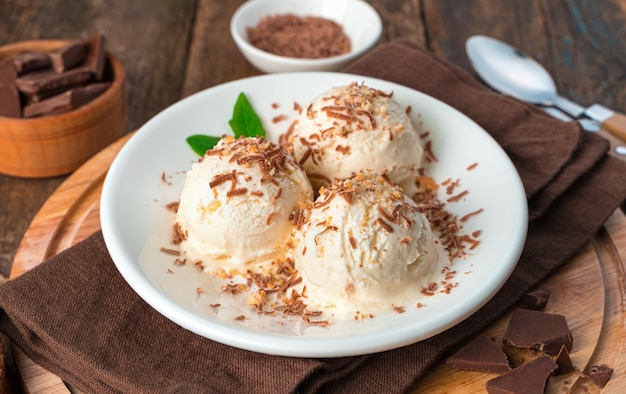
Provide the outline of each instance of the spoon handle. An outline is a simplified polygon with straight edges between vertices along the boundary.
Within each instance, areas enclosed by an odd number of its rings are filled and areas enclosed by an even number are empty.
[[[542,107],[541,108],[551,116],[560,120],[567,121],[577,121],[584,130],[598,134],[608,140],[610,147],[608,154],[616,158],[626,162],[626,146],[625,142],[618,138],[606,129],[606,127],[602,128],[599,122],[590,118],[582,117],[578,119],[574,119],[560,110],[554,107]],[[626,122],[626,117],[623,118]]]
[[[554,106],[560,109],[574,118],[578,118],[585,113],[585,108],[582,106],[562,96],[557,95],[552,99]]]
[[[594,104],[585,110],[585,114],[586,116],[599,122],[602,127],[624,142],[626,142],[626,115],[614,111],[598,104]]]
[[[615,113],[610,117],[600,124],[602,127],[610,132],[614,135],[621,139],[622,141],[626,142],[626,115],[619,113]]]

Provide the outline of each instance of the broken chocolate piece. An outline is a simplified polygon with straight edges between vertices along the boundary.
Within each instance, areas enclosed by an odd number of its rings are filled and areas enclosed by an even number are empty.
[[[95,78],[95,81],[101,81],[103,78],[105,67],[105,61],[106,53],[105,49],[106,43],[106,37],[101,34],[97,34],[85,41],[88,50],[86,58],[83,65],[92,72]]]
[[[17,76],[17,71],[13,63],[12,59],[8,59],[0,62],[0,83],[5,85],[9,84],[13,84]]]
[[[567,349],[565,345],[563,345],[555,359],[555,361],[558,366],[558,371],[557,369],[556,374],[565,374],[573,372],[576,370],[570,357]]]
[[[21,117],[21,103],[19,93],[15,85],[15,81],[17,74],[17,72],[11,58],[0,63],[0,116],[9,117]]]
[[[558,368],[557,364],[549,357],[544,355],[524,365],[514,369],[488,381],[485,386],[488,394],[544,393],[545,387],[550,374]]]
[[[39,51],[29,51],[27,52],[23,52],[16,55],[13,60],[18,75],[21,74],[48,67],[51,63],[50,57],[46,53]]]
[[[600,388],[604,388],[612,376],[614,370],[611,368],[603,364],[604,365],[595,365],[591,367],[588,376],[593,383]]]
[[[446,364],[449,368],[456,369],[493,373],[503,373],[511,370],[506,354],[503,351],[496,343],[485,335],[481,335],[447,359]]]
[[[539,310],[543,309],[546,305],[551,294],[551,290],[539,288],[525,294],[520,300],[518,306],[522,308],[534,310]]]
[[[553,355],[557,354],[563,345],[571,352],[573,344],[573,337],[564,316],[560,315],[525,309],[517,309],[514,313],[509,323],[503,339],[504,344],[516,347],[534,349]]]
[[[89,102],[104,91],[111,84],[105,83],[97,83],[78,88],[72,89],[58,95],[42,101],[28,105],[24,109],[24,117],[32,117],[57,114],[76,109]]]
[[[21,105],[19,93],[15,86],[10,85],[4,86],[0,85],[0,116],[7,117],[13,117],[17,118],[21,117]]]
[[[39,71],[26,74],[17,78],[16,81],[17,88],[24,93],[31,94],[40,93],[44,91],[56,89],[87,81],[91,76],[91,72],[85,68],[76,68],[60,74],[51,70]]]
[[[54,50],[49,53],[49,56],[52,62],[53,69],[58,73],[62,73],[83,62],[87,54],[87,47],[85,43],[80,41],[75,41],[62,47]]]
[[[79,87],[85,86],[86,82],[77,82],[79,83],[71,84],[56,89],[46,90],[38,93],[30,94],[25,94],[26,99],[25,104],[29,104],[41,101],[51,97],[62,93],[68,90],[73,89]]]

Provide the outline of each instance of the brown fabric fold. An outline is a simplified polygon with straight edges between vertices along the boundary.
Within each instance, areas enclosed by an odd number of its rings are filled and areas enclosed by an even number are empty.
[[[377,48],[344,71],[390,80],[420,90],[443,101],[465,113],[489,132],[506,150],[519,172],[526,190],[532,219],[524,251],[516,269],[506,284],[490,302],[465,321],[443,333],[424,341],[398,349],[370,355],[330,359],[315,359],[269,356],[230,347],[200,337],[172,323],[143,302],[121,278],[107,252],[100,232],[14,280],[0,286],[0,330],[34,360],[79,389],[89,392],[204,392],[227,393],[261,392],[284,393],[342,392],[379,393],[405,392],[428,369],[456,345],[478,333],[512,307],[519,298],[574,255],[593,235],[626,197],[626,182],[616,182],[626,171],[626,164],[606,155],[608,144],[597,136],[584,132],[575,124],[553,120],[528,105],[485,89],[467,73],[406,40],[397,40]]]

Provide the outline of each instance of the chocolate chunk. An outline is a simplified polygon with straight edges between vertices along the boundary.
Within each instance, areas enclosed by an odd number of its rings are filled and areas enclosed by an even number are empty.
[[[0,116],[9,117],[15,117],[17,118],[21,117],[21,105],[20,96],[15,84],[17,72],[11,58],[0,63]]]
[[[526,309],[539,310],[545,308],[551,294],[551,290],[539,288],[525,294],[520,300],[518,306]]]
[[[486,389],[489,394],[540,393],[544,393],[545,387],[550,374],[558,368],[557,364],[549,357],[544,355],[524,365],[514,369],[486,382]]]
[[[10,85],[14,85],[17,77],[17,72],[13,63],[12,59],[8,59],[0,62],[0,84],[5,86]]]
[[[590,369],[588,376],[593,383],[600,388],[604,388],[612,376],[614,370],[605,365],[593,365]]]
[[[80,67],[62,73],[58,73],[51,70],[39,71],[26,74],[17,78],[16,81],[17,88],[24,93],[31,94],[40,93],[47,90],[59,89],[60,88],[87,81],[91,78],[91,72],[85,68]]]
[[[55,89],[47,90],[32,94],[25,94],[26,102],[28,104],[38,102],[57,95],[62,93],[68,90],[83,86],[87,83],[81,81],[77,83],[65,86]]]
[[[26,52],[23,52],[16,55],[13,60],[18,75],[21,74],[44,68],[49,67],[51,63],[50,57],[46,53],[39,51],[30,51]]]
[[[521,348],[528,348],[543,351],[549,354],[557,354],[564,344],[569,352],[573,345],[573,337],[564,316],[560,315],[525,309],[517,309],[514,313],[509,323],[503,339],[503,344]]]
[[[101,81],[103,78],[105,67],[105,61],[106,53],[105,49],[106,43],[106,37],[101,34],[96,34],[85,41],[88,51],[85,61],[83,65],[92,72],[95,78],[95,81]]]
[[[39,102],[28,105],[24,108],[24,117],[32,117],[57,114],[69,111],[77,108],[89,102],[109,87],[110,83],[97,83],[69,90],[61,94]]]
[[[7,117],[12,117],[17,118],[21,117],[21,105],[19,93],[17,89],[13,86],[9,85],[10,86],[0,86],[0,116]]]
[[[570,357],[567,348],[563,345],[555,359],[555,361],[559,368],[556,372],[556,374],[565,374],[573,372],[576,370]]]
[[[53,69],[58,73],[62,73],[83,62],[87,54],[87,47],[85,43],[80,41],[75,41],[62,47],[54,50],[49,53],[49,56],[52,62]]]
[[[469,370],[492,373],[504,373],[511,369],[506,355],[500,347],[493,341],[485,335],[481,335],[446,360],[446,365],[453,369]]]

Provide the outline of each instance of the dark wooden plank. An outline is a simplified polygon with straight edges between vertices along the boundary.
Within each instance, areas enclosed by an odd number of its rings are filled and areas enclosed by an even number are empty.
[[[204,89],[233,80],[260,74],[251,64],[247,62],[236,46],[230,34],[230,20],[235,11],[244,1],[199,0],[197,10],[194,29],[190,47],[183,92],[184,97]]]
[[[553,74],[560,92],[565,96],[584,105],[590,105],[596,102],[621,111],[626,111],[626,67],[626,29],[626,2],[618,0],[605,0],[594,2],[575,0],[560,2],[544,0],[543,5],[545,15],[547,34],[550,38],[550,48],[553,65]]]
[[[378,11],[383,23],[383,34],[380,41],[382,43],[387,42],[400,37],[407,38],[418,44],[425,45],[427,38],[425,34],[425,29],[424,22],[422,18],[422,2],[418,0],[396,1],[398,0],[377,0],[368,2]]]
[[[542,19],[539,8],[535,2],[526,0],[522,1],[510,0],[503,1],[483,0],[473,0],[460,2],[452,0],[425,0],[424,5],[424,17],[427,21],[427,31],[429,47],[435,54],[464,68],[471,72],[471,67],[465,52],[465,42],[471,35],[485,35],[506,41],[513,45],[523,48],[532,48],[533,55],[547,53],[546,38],[542,29]]]
[[[23,235],[32,219],[49,195],[60,185],[65,178],[61,177],[42,180],[24,180],[0,174],[0,276],[8,277],[15,254]]]

